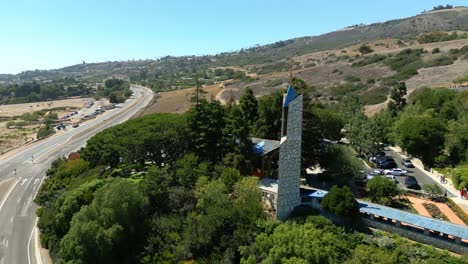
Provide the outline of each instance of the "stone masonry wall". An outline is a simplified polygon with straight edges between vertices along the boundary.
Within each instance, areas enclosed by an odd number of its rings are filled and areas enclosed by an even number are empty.
[[[287,139],[280,145],[279,162],[278,188],[277,207],[277,219],[284,221],[288,218],[295,207],[301,204],[300,193],[301,158],[302,125],[303,99],[302,95],[299,96],[290,103],[288,109],[287,132]]]

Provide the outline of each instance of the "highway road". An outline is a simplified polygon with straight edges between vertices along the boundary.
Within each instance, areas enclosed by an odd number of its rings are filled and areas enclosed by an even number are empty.
[[[45,172],[53,161],[57,158],[78,150],[85,145],[87,140],[98,132],[106,128],[123,122],[128,119],[149,103],[153,99],[153,94],[149,89],[139,86],[130,87],[134,92],[134,98],[128,100],[114,109],[107,111],[103,114],[82,124],[76,128],[69,127],[66,131],[44,140],[40,141],[17,153],[0,161],[0,183],[4,181],[12,182],[11,186],[0,201],[0,264],[12,264],[17,263],[21,264],[42,263],[37,247],[39,243],[39,237],[36,226],[36,213],[37,207],[33,200],[45,178]]]

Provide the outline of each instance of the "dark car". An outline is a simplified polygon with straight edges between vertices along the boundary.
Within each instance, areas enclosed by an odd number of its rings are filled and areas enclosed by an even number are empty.
[[[415,177],[411,176],[407,176],[405,179],[405,184],[407,188],[415,189],[419,189],[420,187]]]
[[[388,160],[390,161],[385,161],[379,164],[378,163],[379,168],[384,169],[389,169],[396,168],[397,166],[397,164],[393,161],[395,160]]]
[[[384,156],[382,157],[378,157],[373,161],[378,165],[379,165],[386,162],[395,162],[393,158],[389,156]]]

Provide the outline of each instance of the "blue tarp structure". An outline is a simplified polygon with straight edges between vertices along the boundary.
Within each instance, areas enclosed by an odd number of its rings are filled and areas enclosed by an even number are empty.
[[[280,141],[267,139],[257,138],[252,137],[254,138],[251,138],[253,144],[252,149],[253,153],[256,155],[261,155],[269,153],[279,148],[280,144]]]
[[[287,108],[288,107],[290,102],[294,100],[298,95],[293,86],[289,86],[287,90],[286,96],[284,101],[283,104],[283,108]]]
[[[265,143],[265,141],[262,141],[258,143],[253,146],[253,153],[257,155],[259,155],[263,154]]]

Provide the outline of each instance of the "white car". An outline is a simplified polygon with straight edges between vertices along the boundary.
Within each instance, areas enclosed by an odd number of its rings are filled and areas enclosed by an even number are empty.
[[[384,174],[387,175],[401,176],[405,176],[406,175],[408,171],[400,169],[401,168],[394,168],[392,169],[384,170]]]
[[[394,175],[388,174],[390,175],[386,175],[387,178],[395,182],[398,182],[396,177]]]

